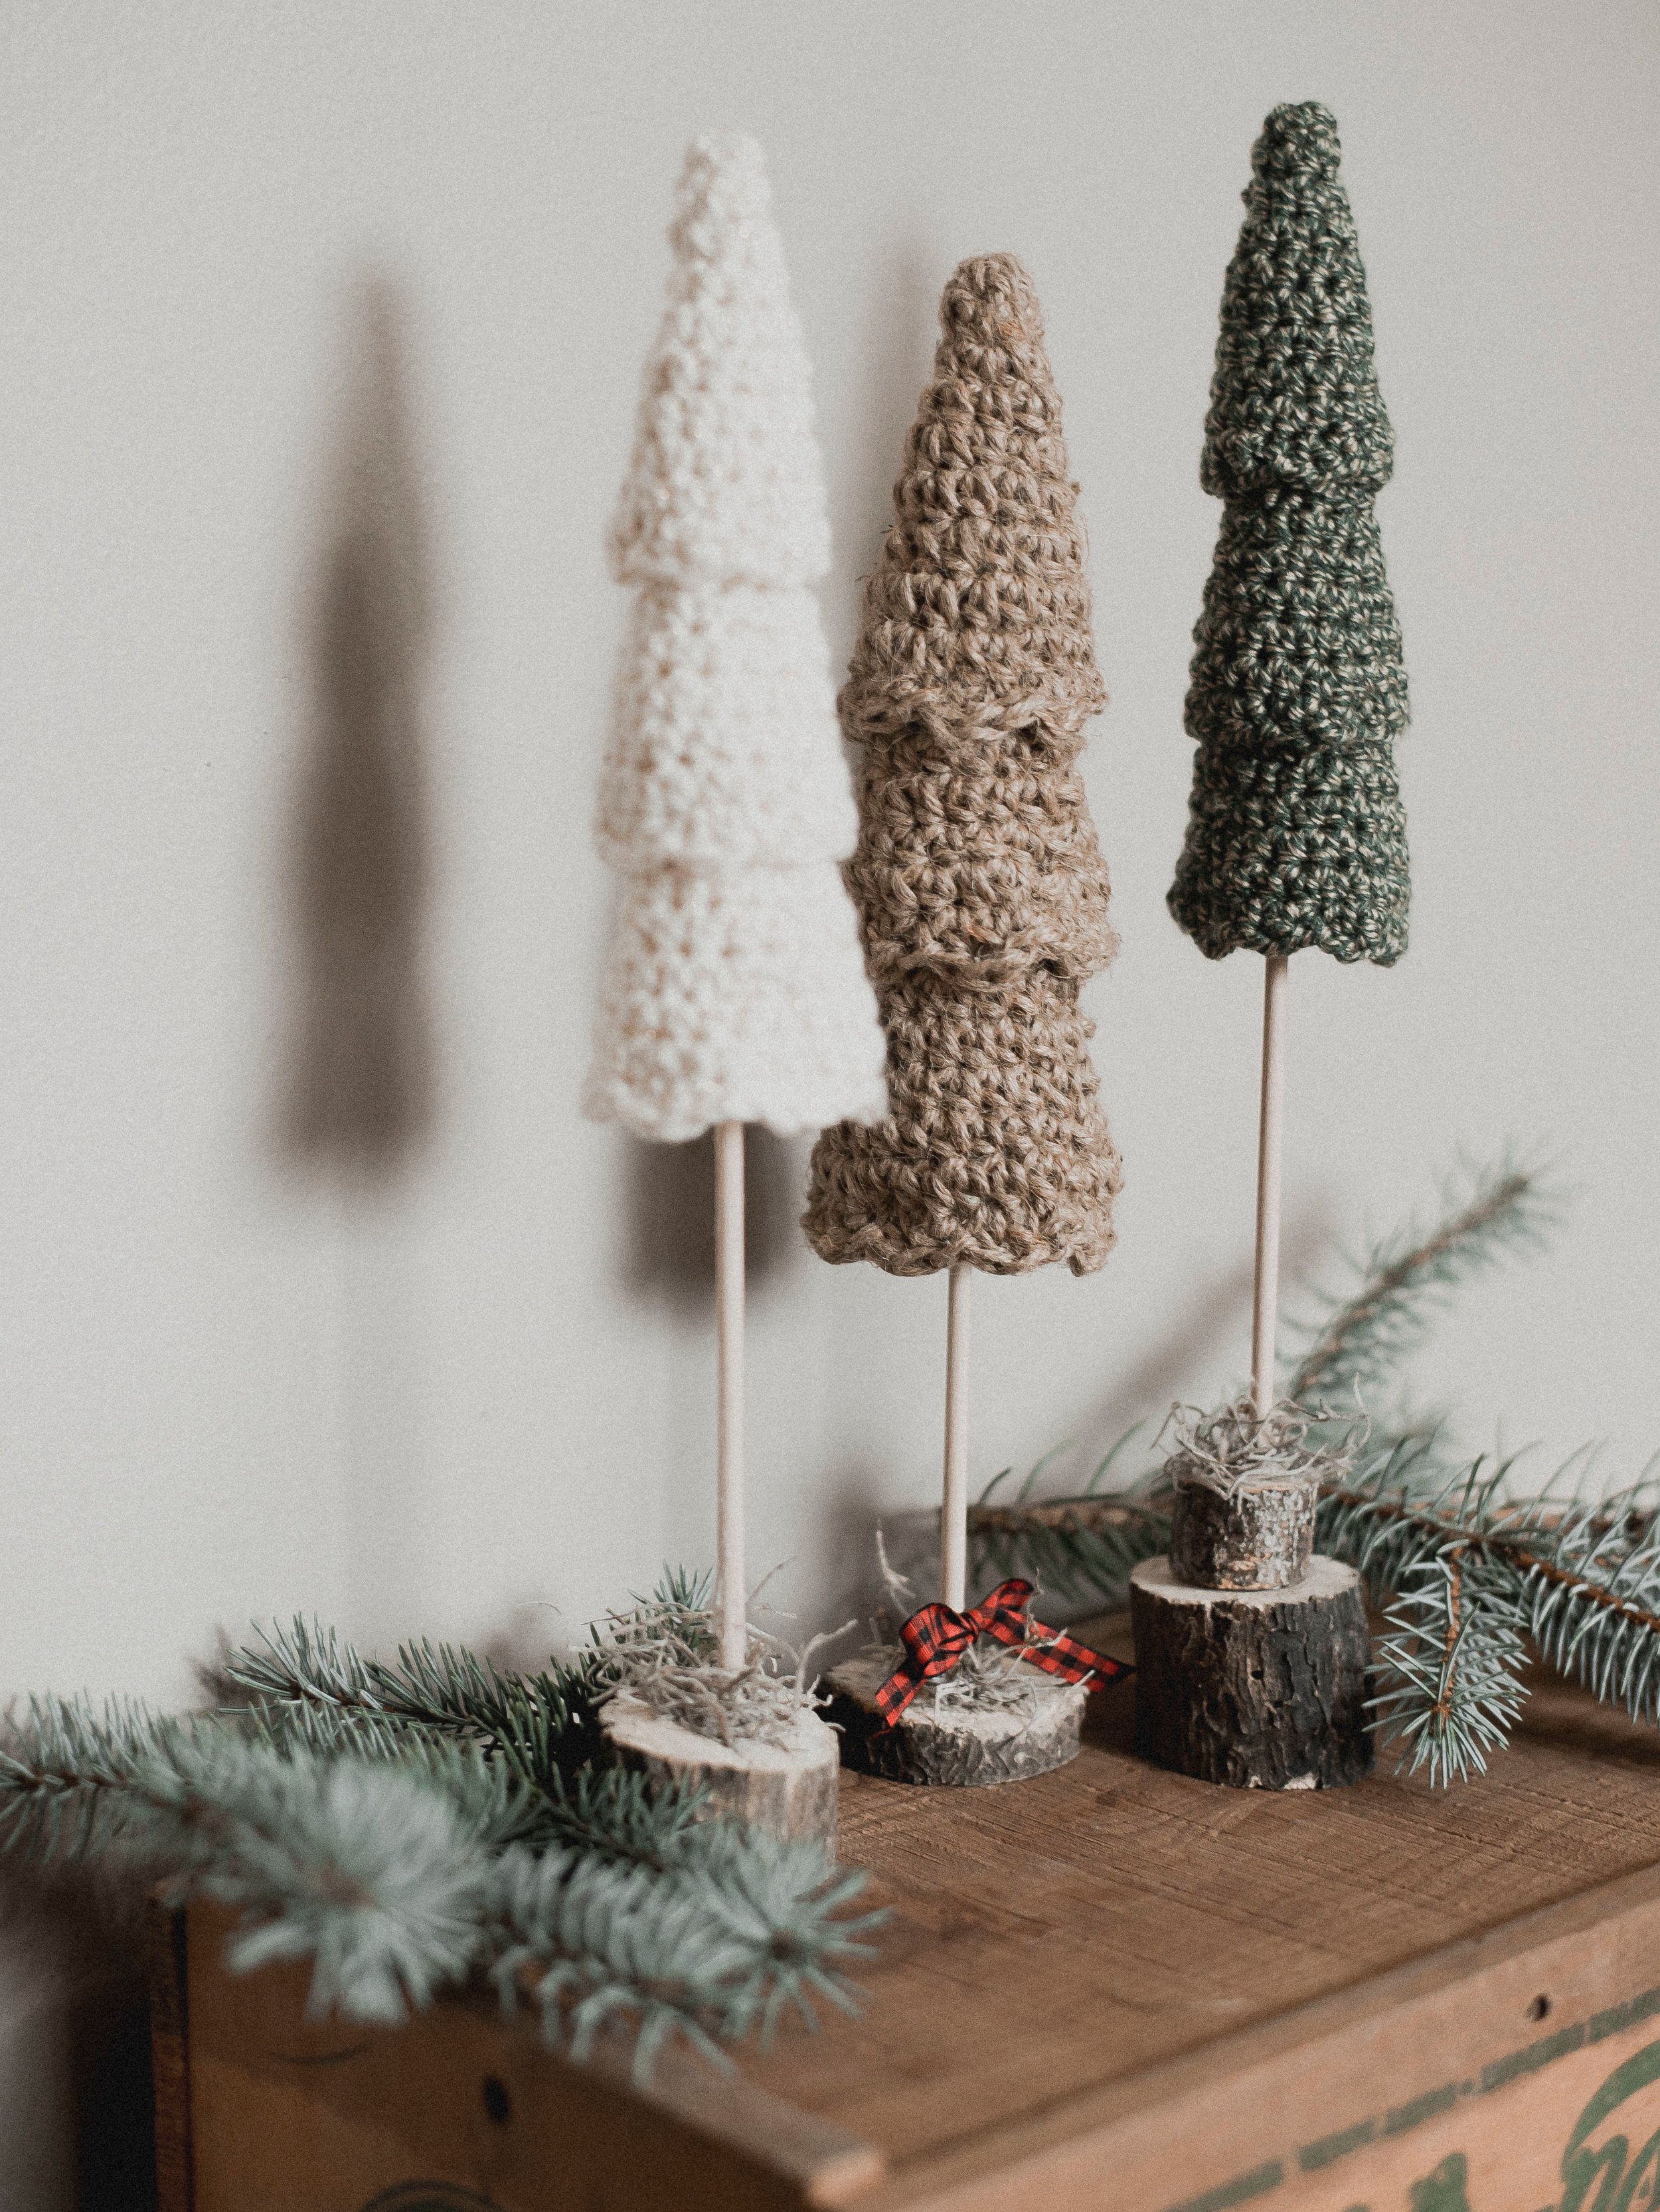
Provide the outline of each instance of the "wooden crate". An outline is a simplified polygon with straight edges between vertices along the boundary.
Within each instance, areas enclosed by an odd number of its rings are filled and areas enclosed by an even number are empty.
[[[617,2052],[577,2069],[482,2002],[448,2002],[399,2032],[307,2023],[299,1970],[231,1979],[219,1966],[222,1922],[197,1908],[184,1941],[160,1945],[157,2026],[163,2212],[756,2212],[848,2205],[878,2212],[1643,2212],[1660,2202],[1660,1741],[1558,1686],[1542,1685],[1516,1745],[1484,1782],[1443,1794],[1383,1778],[1334,1794],[1231,1794],[1147,1768],[1128,1753],[1131,1686],[1100,1697],[1083,1756],[1059,1774],[1006,1790],[931,1792],[844,1777],[842,1848],[893,1909],[861,2020],[787,2035],[727,2081],[690,2057],[665,2062],[649,2094],[635,2094]]]

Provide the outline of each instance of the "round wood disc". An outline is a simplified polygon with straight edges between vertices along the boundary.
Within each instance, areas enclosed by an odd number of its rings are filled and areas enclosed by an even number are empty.
[[[1217,1589],[1280,1589],[1304,1577],[1311,1558],[1318,1483],[1248,1478],[1233,1491],[1223,1493],[1196,1480],[1178,1480],[1175,1486],[1170,1549],[1171,1569],[1184,1584]]]
[[[832,1857],[836,1849],[839,1755],[836,1733],[814,1713],[803,1709],[783,1746],[746,1741],[730,1746],[678,1727],[634,1698],[618,1693],[600,1708],[600,1728],[616,1759],[660,1784],[683,1781],[707,1791],[712,1812],[757,1824],[789,1839],[817,1839]]]
[[[903,1783],[952,1786],[986,1786],[1031,1778],[1063,1765],[1077,1755],[1087,1692],[1085,1686],[1067,1684],[1039,1669],[1031,1668],[1033,1702],[1030,1711],[975,1711],[954,1705],[938,1711],[926,1686],[893,1726],[885,1726],[875,1707],[875,1693],[890,1668],[883,1658],[860,1656],[838,1665],[825,1675],[823,1686],[832,1694],[826,1717],[842,1731],[842,1759],[857,1770]]]

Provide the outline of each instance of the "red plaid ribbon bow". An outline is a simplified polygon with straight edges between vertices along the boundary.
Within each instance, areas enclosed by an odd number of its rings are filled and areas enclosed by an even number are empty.
[[[1099,1687],[1133,1671],[1127,1664],[1098,1653],[1061,1632],[1043,1629],[1041,1642],[1033,1642],[1025,1612],[1035,1586],[1023,1578],[1011,1577],[998,1584],[980,1604],[961,1613],[939,1601],[924,1606],[907,1620],[899,1632],[907,1656],[877,1692],[875,1702],[884,1726],[893,1725],[926,1681],[951,1674],[982,1632],[1018,1650],[1021,1657],[1072,1684],[1095,1678],[1091,1686]]]

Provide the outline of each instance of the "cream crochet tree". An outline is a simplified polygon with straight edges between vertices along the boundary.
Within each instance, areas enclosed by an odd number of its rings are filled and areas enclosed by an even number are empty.
[[[599,806],[598,845],[622,880],[615,938],[601,994],[585,1103],[590,1115],[666,1142],[717,1129],[718,1297],[721,1330],[721,1622],[723,1663],[738,1666],[745,1649],[739,1438],[743,1122],[761,1121],[781,1135],[885,1112],[885,1044],[840,865],[853,851],[857,825],[837,726],[829,655],[812,586],[829,569],[829,532],[806,352],[793,308],[761,151],[751,139],[702,137],[691,145],[679,187],[668,309],[646,376],[636,445],[611,536],[613,572],[639,592]]]

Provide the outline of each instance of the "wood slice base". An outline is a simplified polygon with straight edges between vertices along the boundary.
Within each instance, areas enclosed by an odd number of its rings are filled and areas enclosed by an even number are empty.
[[[884,1726],[875,1708],[875,1693],[890,1668],[880,1657],[859,1657],[839,1665],[826,1674],[822,1686],[832,1696],[826,1717],[841,1730],[842,1761],[857,1771],[908,1784],[976,1788],[1027,1779],[1062,1766],[1077,1756],[1087,1690],[1032,1668],[1033,1709],[1025,1713],[951,1707],[938,1712],[926,1686],[893,1727]]]
[[[1176,1481],[1169,1556],[1173,1571],[1185,1585],[1224,1589],[1286,1588],[1306,1575],[1311,1556],[1318,1483],[1247,1477],[1234,1491],[1224,1493],[1195,1479]]]
[[[753,1823],[791,1840],[818,1840],[832,1858],[836,1851],[839,1749],[837,1734],[814,1713],[804,1710],[784,1746],[747,1741],[730,1747],[678,1726],[632,1698],[617,1694],[601,1708],[599,1726],[617,1761],[660,1784],[686,1782],[708,1793],[710,1812]]]
[[[1328,1788],[1357,1782],[1371,1765],[1372,1743],[1365,1713],[1370,1644],[1360,1577],[1347,1565],[1315,1553],[1303,1578],[1278,1590],[1218,1590],[1176,1583],[1167,1558],[1145,1560],[1130,1577],[1131,1606],[1137,1668],[1135,1749],[1158,1765],[1205,1781],[1232,1787],[1279,1790]]]

